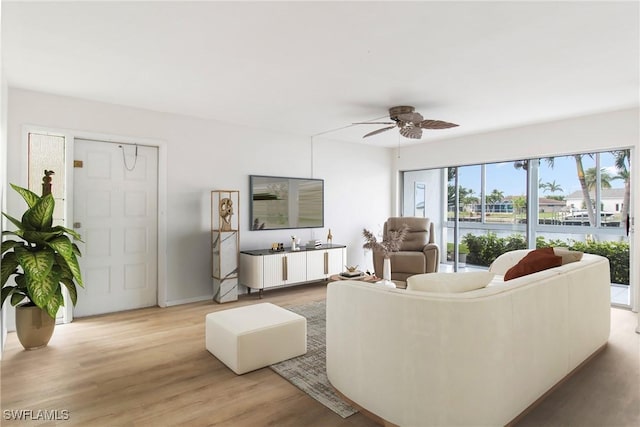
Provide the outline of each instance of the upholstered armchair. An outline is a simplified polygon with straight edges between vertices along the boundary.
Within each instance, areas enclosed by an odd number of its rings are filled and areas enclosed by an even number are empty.
[[[384,223],[383,238],[386,238],[388,232],[400,229],[404,223],[410,228],[400,247],[400,251],[391,253],[390,257],[391,263],[391,280],[405,281],[410,275],[437,272],[439,267],[439,247],[435,242],[434,225],[428,218],[408,217],[391,217]],[[383,268],[383,253],[374,250],[373,255],[375,275],[382,278]]]

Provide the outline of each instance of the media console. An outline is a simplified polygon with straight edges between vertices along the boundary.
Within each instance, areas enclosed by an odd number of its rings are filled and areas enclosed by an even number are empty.
[[[264,289],[272,288],[287,285],[294,285],[317,281],[326,280],[332,275],[344,271],[344,267],[347,263],[346,246],[335,244],[327,244],[314,248],[303,248],[292,252],[289,247],[282,251],[277,252],[267,249],[244,251],[240,251],[240,284],[247,286],[249,294],[253,288],[258,290],[261,298]]]

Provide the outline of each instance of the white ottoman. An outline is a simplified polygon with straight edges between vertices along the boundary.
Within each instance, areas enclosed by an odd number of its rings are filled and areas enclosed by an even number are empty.
[[[206,349],[237,374],[241,374],[298,356],[306,353],[306,318],[290,311],[270,303],[260,303],[211,313],[206,315],[205,335]]]

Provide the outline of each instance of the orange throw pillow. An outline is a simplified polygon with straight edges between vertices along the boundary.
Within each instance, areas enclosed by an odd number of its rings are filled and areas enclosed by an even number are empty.
[[[554,254],[553,248],[543,248],[531,251],[514,266],[507,271],[504,276],[504,281],[506,281],[544,270],[562,265],[562,257]]]

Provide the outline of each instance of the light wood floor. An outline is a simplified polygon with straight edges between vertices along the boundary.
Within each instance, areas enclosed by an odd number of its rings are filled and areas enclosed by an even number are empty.
[[[67,325],[58,325],[49,346],[36,351],[23,351],[14,333],[10,333],[2,362],[1,393],[2,425],[55,425],[55,422],[17,422],[4,419],[5,410],[69,410],[70,419],[56,424],[67,426],[173,426],[177,425],[200,426],[374,426],[373,422],[359,414],[343,419],[309,397],[267,367],[238,377],[204,349],[204,317],[208,312],[259,302],[270,302],[286,307],[324,299],[326,288],[322,283],[266,292],[264,300],[258,300],[257,295],[242,296],[238,302],[221,305],[210,302],[197,303],[162,309],[151,308],[81,319]],[[606,349],[586,367],[560,387],[520,422],[521,426],[625,426],[640,425],[640,336],[634,333],[636,315],[626,311],[613,309],[612,339]]]

